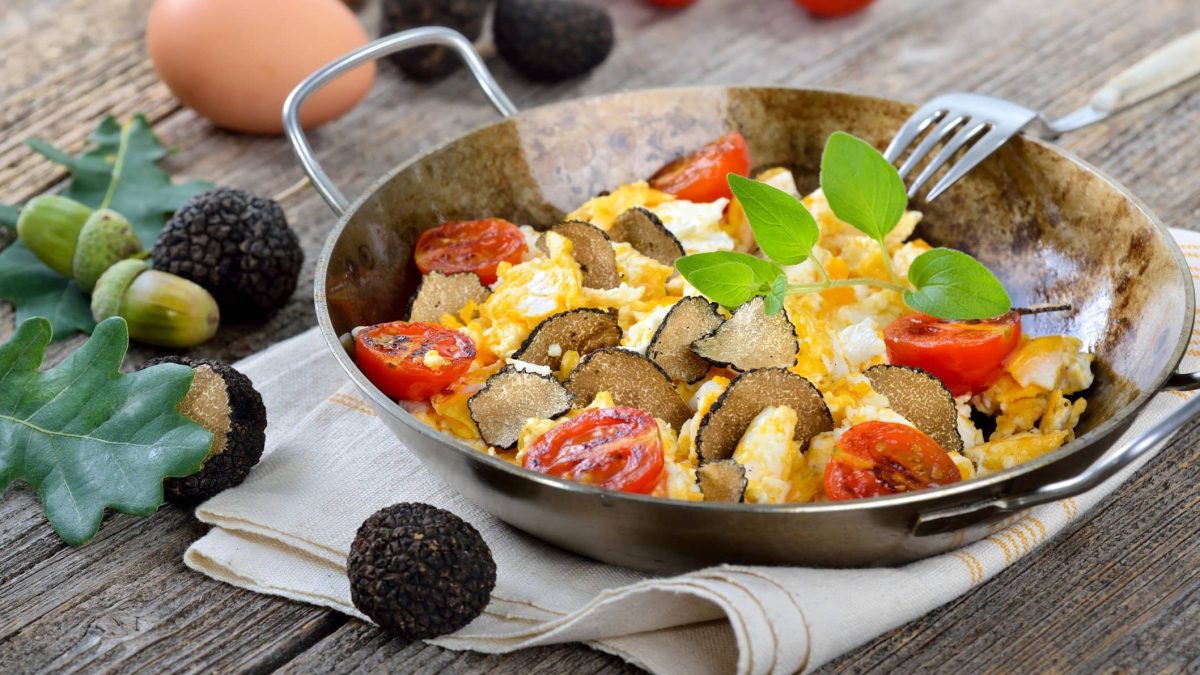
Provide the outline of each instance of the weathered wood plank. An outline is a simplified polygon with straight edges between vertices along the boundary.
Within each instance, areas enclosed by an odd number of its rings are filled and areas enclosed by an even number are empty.
[[[618,21],[619,45],[608,65],[587,79],[550,87],[525,84],[500,63],[496,74],[522,107],[610,91],[698,83],[759,83],[833,87],[916,100],[949,88],[975,89],[1065,113],[1107,77],[1166,39],[1200,24],[1200,6],[1188,0],[1133,4],[1122,0],[1002,0],[971,4],[949,0],[886,0],[862,15],[838,22],[813,22],[785,1],[707,0],[682,13],[661,12],[629,0],[609,5]],[[617,659],[574,645],[497,658],[397,643],[368,626],[310,607],[232,589],[187,571],[180,562],[182,550],[203,530],[172,507],[149,519],[110,516],[97,541],[80,550],[66,549],[50,532],[27,489],[0,499],[0,656],[34,670],[269,669],[290,660],[292,670],[555,671],[627,670]],[[1186,514],[1196,501],[1194,429],[1095,515],[989,584],[831,666],[832,670],[947,668],[1130,667],[1152,662],[1164,667],[1197,666],[1194,635],[1198,596],[1196,533]],[[62,171],[32,155],[19,141],[36,133],[74,151],[104,113],[149,112],[165,142],[181,150],[166,163],[174,175],[205,178],[272,196],[301,178],[284,142],[221,132],[175,105],[142,58],[140,19],[151,1],[9,0],[0,17],[0,201],[24,200],[63,179]],[[386,66],[364,106],[314,135],[317,153],[347,194],[355,194],[396,163],[495,116],[463,75],[429,87],[404,82]],[[1064,138],[1065,144],[1123,180],[1171,225],[1191,226],[1200,198],[1191,183],[1200,170],[1200,144],[1191,128],[1200,114],[1200,98],[1194,92],[1176,101],[1150,104],[1099,127]],[[286,308],[262,324],[231,325],[196,353],[232,360],[312,325],[310,269],[333,218],[314,193],[306,190],[283,204],[309,256],[301,287]],[[0,307],[0,336],[12,329],[9,309]],[[131,365],[157,353],[135,346]]]

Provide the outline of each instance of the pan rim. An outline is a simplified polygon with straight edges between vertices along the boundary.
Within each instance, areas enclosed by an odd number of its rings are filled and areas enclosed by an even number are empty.
[[[1165,224],[1142,201],[1119,181],[1066,149],[1022,134],[1022,141],[1031,142],[1061,156],[1104,181],[1125,198],[1164,237],[1184,284],[1185,318],[1174,348],[1152,381],[1155,385],[1140,392],[1137,397],[1091,430],[1050,453],[1002,471],[948,485],[907,493],[840,502],[785,504],[736,504],[685,501],[602,489],[524,469],[473,448],[458,439],[426,425],[381,392],[357,368],[334,331],[324,296],[329,260],[344,229],[365,203],[398,175],[431,155],[442,151],[469,136],[533,113],[584,104],[601,104],[611,99],[678,92],[723,94],[734,90],[808,92],[848,97],[862,101],[915,108],[913,103],[830,88],[806,87],[700,85],[643,89],[570,99],[523,110],[514,117],[478,125],[409,158],[381,176],[351,202],[327,236],[314,270],[314,299],[318,325],[325,342],[347,375],[377,408],[429,440],[468,455],[468,459],[547,488],[562,490],[584,497],[603,498],[606,502],[625,501],[654,508],[785,515],[866,511],[963,498],[972,494],[994,496],[999,487],[1056,463],[1118,432],[1157,394],[1182,361],[1195,321],[1195,293],[1185,256]]]

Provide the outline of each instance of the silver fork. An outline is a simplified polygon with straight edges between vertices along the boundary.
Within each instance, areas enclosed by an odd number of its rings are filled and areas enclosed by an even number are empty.
[[[1196,30],[1173,41],[1110,80],[1081,108],[1052,122],[1041,113],[1000,98],[971,93],[951,93],[938,96],[925,103],[905,122],[884,153],[889,162],[896,163],[918,138],[922,138],[898,169],[904,179],[936,148],[941,147],[912,182],[907,192],[911,199],[959,152],[966,151],[928,193],[925,201],[933,201],[1011,138],[1031,125],[1042,138],[1053,139],[1063,133],[1083,128],[1165,92],[1200,75],[1200,30]]]

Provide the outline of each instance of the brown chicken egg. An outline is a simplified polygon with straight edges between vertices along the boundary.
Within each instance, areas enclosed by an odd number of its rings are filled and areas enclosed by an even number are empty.
[[[369,38],[363,26],[341,0],[157,0],[150,11],[146,35],[148,50],[158,76],[182,103],[221,127],[250,133],[273,134],[282,132],[281,112],[284,99],[303,78],[337,57],[366,43]],[[374,81],[375,65],[366,64],[330,83],[307,101],[301,112],[302,125],[310,129],[343,115],[361,101]]]

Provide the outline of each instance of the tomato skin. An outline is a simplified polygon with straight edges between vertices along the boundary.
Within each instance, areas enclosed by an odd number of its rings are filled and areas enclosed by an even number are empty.
[[[665,8],[681,8],[689,6],[697,0],[646,0],[652,5]]]
[[[797,5],[804,8],[815,16],[831,18],[849,15],[862,10],[875,0],[795,0]]]
[[[520,262],[527,249],[525,238],[517,226],[498,217],[467,221],[448,221],[421,233],[416,243],[414,257],[417,266],[424,275],[435,270],[445,274],[472,272],[477,274],[484,285],[497,281],[496,269],[500,262],[506,261],[514,264]]]
[[[826,467],[824,482],[826,496],[833,501],[880,496],[912,491],[961,481],[961,473],[944,449],[924,433],[908,425],[890,422],[873,421],[857,424],[848,430],[838,439],[836,448]]]
[[[476,349],[471,338],[459,332],[432,323],[395,321],[361,328],[355,334],[355,360],[360,369],[372,383],[391,398],[405,400],[424,400],[443,390],[466,372],[475,357]],[[447,363],[437,368],[425,364],[425,354],[435,350]]]
[[[939,378],[954,396],[980,393],[993,384],[1003,373],[1007,360],[1021,343],[1021,318],[1018,312],[1012,311],[998,318],[981,321],[948,321],[921,314],[913,314],[900,317],[884,328],[884,335],[889,361],[894,364],[919,368]]]
[[[526,452],[522,466],[531,470],[609,489],[645,494],[653,490],[663,469],[663,451],[657,423],[649,413],[635,408],[619,406],[611,408],[593,409],[552,428],[535,441]]]
[[[727,174],[732,173],[742,176],[748,176],[750,168],[750,157],[745,139],[738,131],[732,131],[690,154],[676,159],[659,169],[650,179],[649,183],[652,188],[672,194],[681,199],[694,202],[711,202],[723,197],[733,198],[727,180]]]

